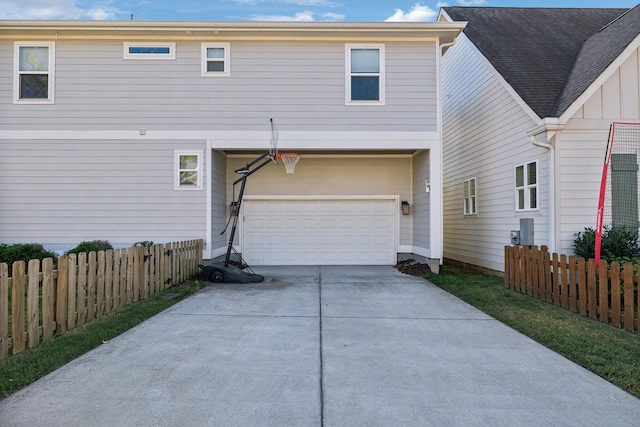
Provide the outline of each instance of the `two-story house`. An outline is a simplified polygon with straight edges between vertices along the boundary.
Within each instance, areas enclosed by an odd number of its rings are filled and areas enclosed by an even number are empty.
[[[228,236],[222,233],[228,220],[236,172],[269,148],[274,124],[279,149],[302,155],[294,174],[286,174],[282,164],[266,166],[247,180],[235,247],[250,264],[394,264],[399,257],[415,257],[437,265],[442,257],[442,237],[440,60],[443,46],[450,45],[465,25],[461,23],[308,23],[73,21],[5,21],[0,24],[0,243],[39,242],[52,249],[65,250],[83,240],[106,239],[118,247],[145,240],[159,242],[203,238],[206,260],[225,253]]]

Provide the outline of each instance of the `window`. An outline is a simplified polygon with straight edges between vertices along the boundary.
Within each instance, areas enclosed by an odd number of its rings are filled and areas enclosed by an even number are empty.
[[[53,103],[54,97],[54,52],[55,44],[52,42],[16,42],[14,46],[15,50],[14,57],[15,70],[14,99],[14,103]]]
[[[124,42],[123,47],[123,53],[124,59],[134,59],[175,60],[175,43],[140,43]]]
[[[384,104],[384,45],[346,45],[346,103],[349,104],[379,105]]]
[[[515,188],[516,204],[516,211],[529,210],[534,210],[538,208],[537,202],[538,198],[537,171],[537,161],[536,161],[525,164],[516,166],[515,171],[515,178],[516,184]]]
[[[175,165],[174,188],[182,190],[198,190],[202,189],[202,159],[203,153],[200,149],[195,151],[175,151]]]
[[[477,214],[477,209],[476,186],[476,178],[472,178],[463,181],[463,189],[464,211],[464,215],[473,215]]]
[[[202,43],[202,60],[201,58],[202,67],[201,72],[202,76],[228,76],[230,73],[230,60],[229,58],[230,44],[218,44]]]

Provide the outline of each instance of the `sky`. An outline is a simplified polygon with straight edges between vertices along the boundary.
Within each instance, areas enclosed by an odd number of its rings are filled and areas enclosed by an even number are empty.
[[[630,8],[635,6],[637,0],[530,0],[526,1],[480,0],[419,1],[413,0],[163,0],[0,0],[0,19],[126,20],[203,21],[294,21],[377,22],[388,21],[411,22],[425,22],[434,21],[441,6],[539,7],[587,7]]]

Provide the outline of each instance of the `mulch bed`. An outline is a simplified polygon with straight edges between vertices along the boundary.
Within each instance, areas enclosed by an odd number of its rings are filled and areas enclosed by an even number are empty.
[[[431,273],[430,267],[426,264],[420,263],[413,259],[408,260],[400,261],[395,266],[400,272],[411,275],[421,277]]]

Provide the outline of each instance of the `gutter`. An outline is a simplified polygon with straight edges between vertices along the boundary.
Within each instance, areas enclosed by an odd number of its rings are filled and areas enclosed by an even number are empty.
[[[543,134],[545,141],[550,141],[555,137],[556,133],[564,128],[564,125],[559,123],[558,118],[545,118],[539,126],[526,133],[531,139],[533,145],[547,149],[549,152],[549,163],[548,182],[549,188],[548,193],[549,205],[548,210],[549,220],[549,240],[548,245],[550,254],[556,252],[556,213],[555,200],[556,196],[555,173],[556,168],[555,161],[555,146],[549,142],[542,142],[538,140],[538,136]]]

